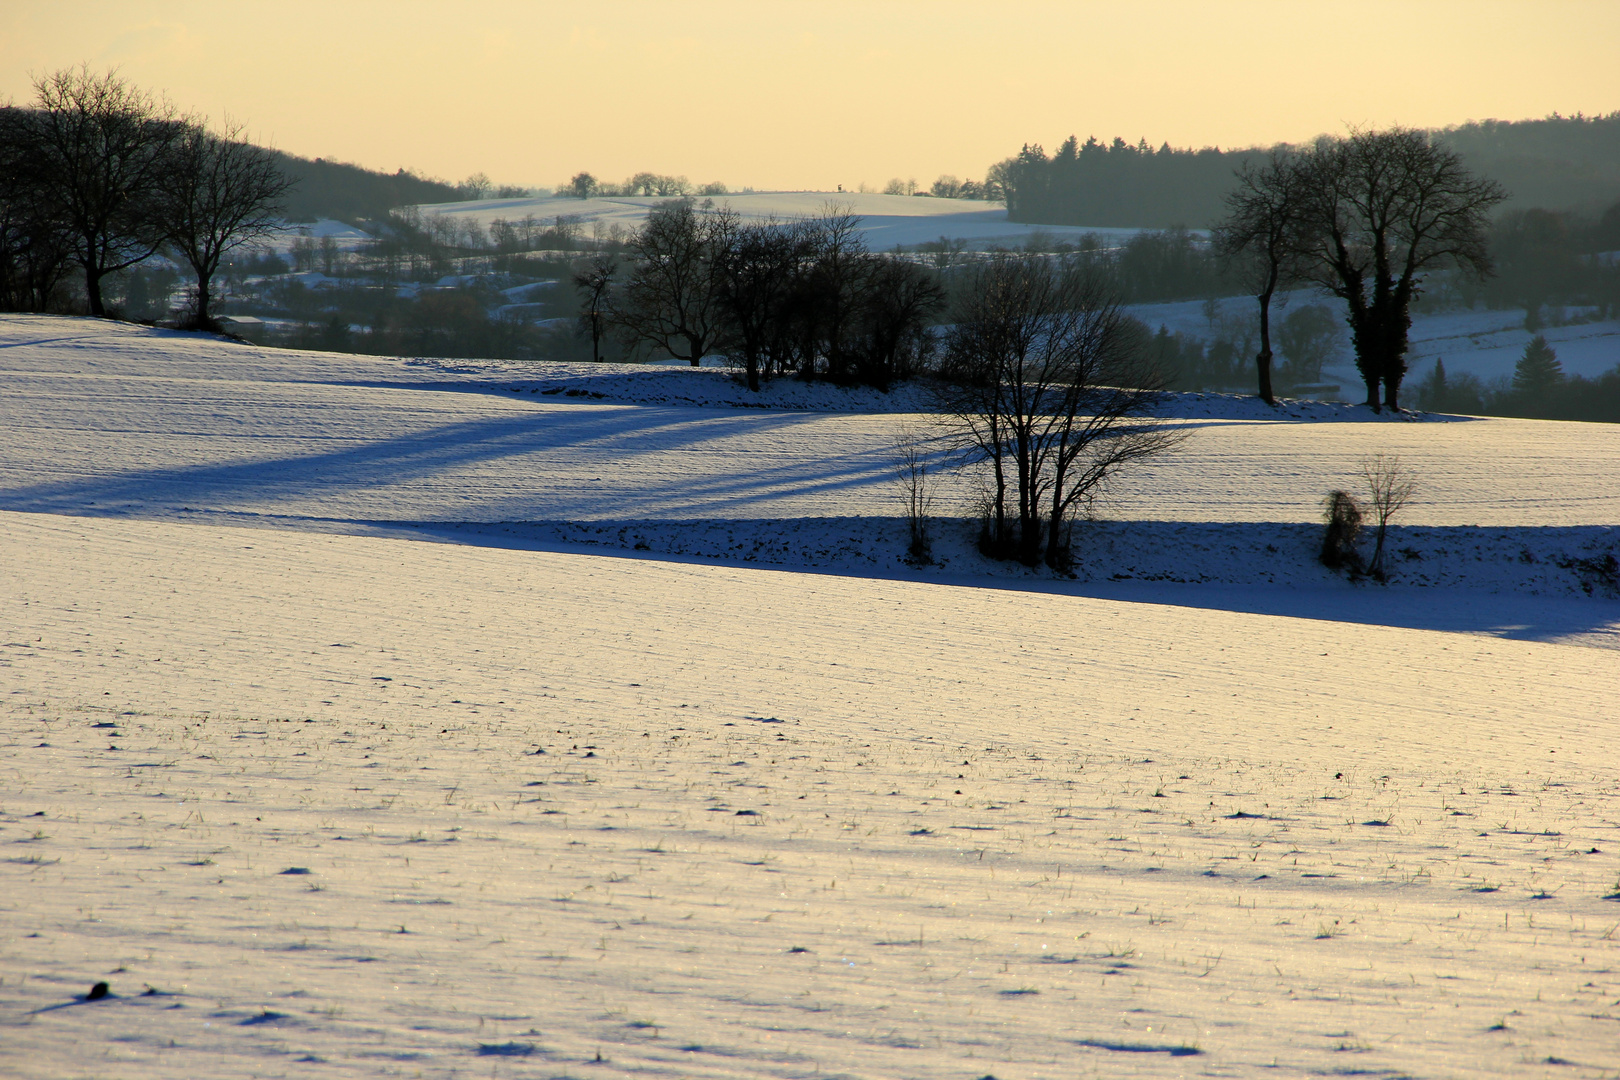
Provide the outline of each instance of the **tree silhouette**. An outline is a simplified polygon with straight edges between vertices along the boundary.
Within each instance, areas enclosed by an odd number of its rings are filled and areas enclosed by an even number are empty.
[[[1520,398],[1531,400],[1539,398],[1564,381],[1565,375],[1554,351],[1543,336],[1538,334],[1527,344],[1523,354],[1516,364],[1512,382],[1513,393]]]

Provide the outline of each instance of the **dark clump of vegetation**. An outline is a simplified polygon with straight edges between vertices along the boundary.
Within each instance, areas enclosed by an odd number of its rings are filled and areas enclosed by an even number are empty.
[[[1334,490],[1324,500],[1326,524],[1320,556],[1322,564],[1331,569],[1349,569],[1353,575],[1361,574],[1365,567],[1356,546],[1360,533],[1364,515],[1359,501],[1346,490]]]
[[[285,212],[288,219],[295,222],[312,222],[323,218],[352,222],[385,220],[391,211],[403,206],[453,201],[467,196],[462,188],[442,181],[422,177],[403,169],[391,174],[322,158],[311,159],[271,150],[277,168],[296,185],[286,200]]]
[[[987,183],[997,197],[1005,197],[1011,220],[1036,224],[1163,228],[1178,224],[1203,226],[1220,218],[1233,173],[1263,161],[1267,149],[1172,148],[1166,143],[1154,149],[1144,138],[1133,144],[1116,136],[1109,144],[1090,137],[1083,143],[1071,136],[1050,156],[1037,144],[1026,144],[1018,154],[992,166]],[[1470,172],[1491,177],[1511,193],[1514,208],[1543,207],[1591,210],[1609,204],[1620,187],[1620,111],[1599,117],[1561,116],[1510,122],[1487,120],[1423,133],[1458,157]]]
[[[935,273],[914,262],[868,252],[856,216],[837,208],[802,222],[743,224],[732,211],[682,200],[655,208],[644,227],[627,240],[628,268],[623,286],[608,299],[608,318],[627,348],[652,350],[697,365],[706,354],[723,353],[739,368],[751,389],[759,389],[763,380],[783,375],[884,389],[926,369],[934,343],[927,329],[944,302],[944,291]]]
[[[1417,405],[1424,410],[1472,415],[1491,415],[1558,420],[1620,423],[1620,365],[1591,378],[1564,373],[1555,353],[1544,337],[1538,334],[1528,343],[1512,377],[1487,384],[1470,373],[1449,375],[1441,358],[1417,386]]]

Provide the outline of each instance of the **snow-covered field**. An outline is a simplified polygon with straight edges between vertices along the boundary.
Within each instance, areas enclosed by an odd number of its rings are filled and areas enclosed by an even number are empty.
[[[1004,205],[985,201],[848,192],[751,192],[712,197],[715,205],[732,208],[743,221],[785,221],[817,216],[833,206],[857,214],[869,249],[880,251],[913,247],[945,238],[964,241],[972,251],[998,246],[1020,246],[1037,237],[1074,241],[1087,232],[1123,240],[1141,230],[1130,228],[1087,228],[1009,223]],[[420,206],[423,213],[476,221],[486,228],[495,220],[519,221],[530,214],[545,226],[561,216],[574,220],[590,235],[596,228],[608,229],[616,225],[628,231],[640,227],[652,207],[671,200],[657,197],[607,197],[584,199],[556,196],[543,198],[493,199]]]
[[[1306,403],[1266,421],[1251,403],[1208,395],[1175,403],[1192,435],[1182,455],[1125,486],[1083,535],[1081,580],[999,571],[972,554],[962,524],[939,524],[943,568],[905,567],[887,445],[916,404],[780,388],[750,409],[721,372],[394,360],[275,351],[110,324],[5,316],[0,337],[0,1076],[463,1076],[557,1077],[1612,1076],[1620,1065],[1620,792],[1619,609],[1601,572],[1558,562],[1613,551],[1620,505],[1620,428],[1498,420],[1362,421],[1355,410]],[[1391,587],[1350,587],[1309,563],[1318,499],[1373,449],[1399,450],[1421,480]]]
[[[893,440],[902,425],[928,433],[921,394],[829,391],[785,380],[756,397],[722,371],[657,367],[408,361],[270,350],[118,325],[17,317],[0,323],[0,373],[8,389],[0,424],[0,510],[110,516],[449,537],[480,543],[576,543],[867,572],[905,572],[899,498],[892,478]],[[1274,413],[1253,399],[1187,394],[1173,404],[1190,437],[1183,452],[1123,482],[1100,509],[1108,523],[1080,528],[1081,576],[1086,579],[1285,584],[1353,593],[1312,559],[1321,499],[1332,488],[1356,484],[1361,458],[1374,451],[1398,452],[1417,475],[1421,494],[1394,534],[1403,580],[1570,595],[1613,590],[1585,567],[1614,549],[1620,512],[1620,427],[1497,420],[1407,422],[1340,405],[1301,401]],[[922,575],[1029,576],[980,559],[970,548],[974,482],[946,476],[939,485],[939,564]]]

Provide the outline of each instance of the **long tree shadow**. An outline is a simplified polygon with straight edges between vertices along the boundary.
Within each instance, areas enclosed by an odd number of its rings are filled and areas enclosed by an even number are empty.
[[[717,459],[697,468],[639,473],[577,498],[506,496],[482,497],[473,489],[456,498],[464,514],[469,495],[481,511],[498,516],[522,515],[555,518],[598,512],[604,500],[613,503],[616,513],[646,514],[707,501],[734,505],[778,500],[863,486],[887,476],[887,464],[860,450],[809,459],[799,454],[778,462],[763,454],[740,461],[727,442],[786,433],[818,419],[804,413],[713,414],[691,408],[609,407],[555,409],[457,422],[315,452],[199,464],[164,465],[109,474],[81,474],[0,489],[0,510],[94,515],[139,513],[150,505],[217,511],[249,504],[266,509],[432,479],[527,455],[564,455],[575,465],[601,465],[605,475],[650,456],[700,454]]]
[[[864,517],[831,519],[450,523],[395,523],[392,535],[476,546],[595,555],[606,558],[746,566],[760,570],[901,581],[1112,600],[1120,602],[1492,636],[1543,643],[1581,638],[1583,644],[1620,648],[1620,603],[1613,598],[1614,578],[1602,561],[1560,568],[1570,585],[1594,584],[1593,596],[1541,595],[1526,591],[1492,591],[1459,583],[1440,585],[1354,583],[1311,566],[1293,583],[1200,581],[1196,572],[1179,580],[1078,580],[1037,573],[960,550],[949,568],[909,566],[898,559],[909,531],[905,518]],[[1488,534],[1508,561],[1519,565],[1512,553],[1531,545],[1576,550],[1603,531],[1589,527],[1533,527],[1482,529],[1423,527],[1431,543],[1465,546]],[[1249,534],[1259,548],[1289,531],[1315,536],[1318,528],[1276,523],[1197,524],[1212,534]],[[1166,559],[1177,557],[1169,538],[1178,523],[1140,523],[1149,527],[1132,532],[1141,551],[1165,548]],[[817,552],[828,553],[839,565],[813,566]],[[1111,523],[1129,531],[1132,523]]]

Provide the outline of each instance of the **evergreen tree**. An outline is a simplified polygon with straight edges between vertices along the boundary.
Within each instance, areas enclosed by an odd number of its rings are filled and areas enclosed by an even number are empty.
[[[1565,377],[1555,352],[1548,344],[1543,336],[1538,334],[1527,345],[1523,355],[1517,363],[1512,382],[1513,393],[1517,396],[1532,400],[1540,397],[1563,382]]]
[[[1418,387],[1418,404],[1421,409],[1443,411],[1447,406],[1448,390],[1446,373],[1442,359],[1437,359],[1433,372]]]

